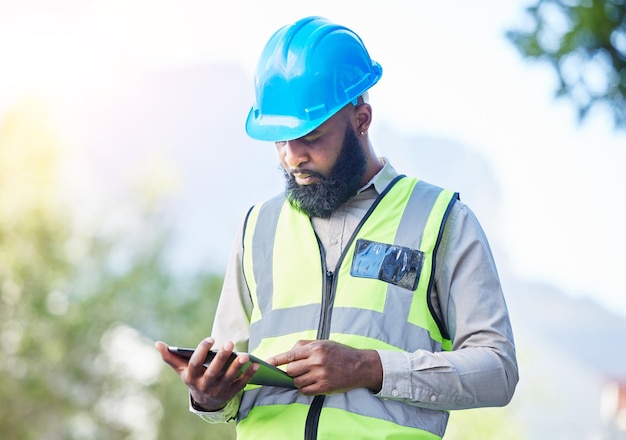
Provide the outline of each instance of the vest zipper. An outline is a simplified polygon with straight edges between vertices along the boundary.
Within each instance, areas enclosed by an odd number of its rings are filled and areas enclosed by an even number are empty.
[[[330,324],[335,293],[334,278],[334,274],[332,271],[326,270],[326,274],[324,282],[322,299],[320,323],[318,328],[317,339],[320,340],[328,339],[330,332]]]
[[[315,234],[320,252],[322,265],[325,275],[322,295],[322,299],[320,323],[318,328],[317,339],[322,340],[328,339],[330,332],[330,324],[335,292],[335,280],[334,273],[327,269],[325,253],[324,248],[317,235]],[[316,440],[320,415],[325,399],[325,395],[317,395],[314,398],[309,409],[305,425],[305,440]],[[362,226],[382,199],[389,191],[405,175],[399,175],[390,183],[374,202],[360,222],[357,226],[340,257],[335,269],[338,271],[348,250]]]
[[[317,440],[317,435],[319,420],[325,397],[325,395],[318,395],[314,397],[314,398],[309,409],[306,420],[305,429],[304,440]]]
[[[334,272],[327,270],[324,280],[321,309],[320,323],[318,328],[317,339],[320,340],[328,339],[330,331],[330,323],[334,298],[335,289],[334,282]],[[316,440],[320,415],[325,399],[325,395],[316,395],[313,399],[306,418],[304,440]],[[320,249],[322,257],[322,265],[326,269],[324,252],[323,248],[320,244]]]

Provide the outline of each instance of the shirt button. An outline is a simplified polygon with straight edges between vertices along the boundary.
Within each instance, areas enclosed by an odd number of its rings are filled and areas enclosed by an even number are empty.
[[[332,245],[336,245],[338,241],[336,240],[338,239],[332,238],[330,240],[330,244]]]
[[[430,402],[435,402],[437,399],[436,395],[431,395],[430,400],[432,401]]]
[[[391,393],[392,395],[392,396],[396,397],[400,394],[399,393],[397,389],[393,389]]]

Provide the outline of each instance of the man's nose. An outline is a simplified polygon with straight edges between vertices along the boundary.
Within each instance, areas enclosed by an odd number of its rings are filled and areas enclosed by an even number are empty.
[[[286,164],[291,168],[298,168],[304,163],[308,161],[308,154],[306,150],[306,146],[301,142],[297,140],[294,140],[286,142],[284,147],[285,155],[284,159]]]

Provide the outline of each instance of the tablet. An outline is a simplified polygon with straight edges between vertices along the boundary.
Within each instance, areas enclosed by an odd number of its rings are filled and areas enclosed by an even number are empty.
[[[245,354],[249,357],[250,361],[241,368],[245,370],[251,363],[255,363],[259,364],[259,369],[252,377],[249,383],[260,385],[265,385],[289,388],[295,388],[292,377],[282,370],[249,353],[237,353],[233,352],[227,362],[226,367],[237,357],[237,354]],[[177,355],[186,359],[190,358],[195,349],[169,346],[168,350]],[[203,364],[207,367],[218,352],[210,350]]]

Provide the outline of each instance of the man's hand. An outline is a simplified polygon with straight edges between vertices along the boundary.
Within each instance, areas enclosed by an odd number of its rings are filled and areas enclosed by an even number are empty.
[[[195,406],[206,411],[216,411],[224,407],[228,401],[234,397],[248,382],[258,369],[259,364],[253,364],[242,373],[241,369],[249,360],[248,355],[239,355],[223,373],[222,371],[235,346],[231,341],[224,344],[208,367],[204,367],[203,363],[214,342],[213,338],[207,338],[198,345],[189,361],[170,352],[166,344],[160,341],[155,344],[163,359],[181,378],[188,387]]]
[[[382,365],[378,353],[374,350],[359,350],[335,342],[315,340],[317,341],[298,341],[291,350],[268,359],[268,363],[277,366],[286,364],[286,372],[294,378],[294,383],[301,393],[308,395],[327,394],[347,391],[356,388],[367,388],[377,393],[382,385]]]

